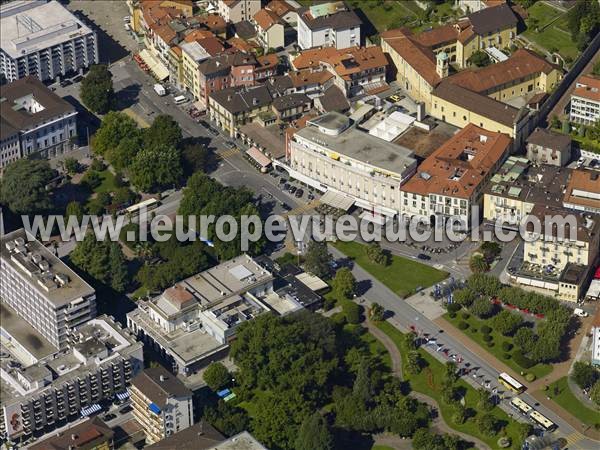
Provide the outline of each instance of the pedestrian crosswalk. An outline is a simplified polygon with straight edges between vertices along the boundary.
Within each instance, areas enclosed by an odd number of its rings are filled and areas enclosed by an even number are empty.
[[[236,149],[221,149],[223,150],[218,150],[216,153],[217,157],[221,159],[227,159],[234,155],[239,153],[240,152]]]
[[[318,206],[319,202],[318,200],[314,200],[308,203],[304,204],[303,204],[291,210],[282,216],[286,218],[290,216],[296,215],[300,215],[310,211]]]
[[[576,431],[575,431],[563,437],[567,442],[566,448],[567,447],[571,449],[581,449],[585,448],[577,444],[579,443],[579,442],[585,439],[585,436],[580,433]]]

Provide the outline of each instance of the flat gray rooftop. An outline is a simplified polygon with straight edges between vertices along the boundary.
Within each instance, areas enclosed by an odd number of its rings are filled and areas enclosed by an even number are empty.
[[[340,154],[361,162],[369,164],[387,171],[401,174],[409,167],[415,164],[416,160],[413,156],[413,151],[404,147],[391,143],[368,134],[351,127],[342,132],[336,136],[321,133],[318,128],[311,126],[307,126],[296,133],[295,135],[311,141],[325,147],[333,152]]]
[[[0,239],[0,252],[3,263],[10,266],[29,282],[31,286],[58,308],[80,298],[91,296],[95,292],[93,288],[36,239],[29,241],[30,237],[23,228],[4,235]],[[18,238],[24,239],[25,244],[22,252],[16,253],[11,253],[6,244],[13,245]],[[66,278],[67,282],[63,285],[56,284],[54,280],[57,275]],[[47,263],[46,271],[39,268],[42,262]],[[41,261],[35,262],[34,257],[41,257]]]
[[[0,327],[38,360],[45,358],[57,352],[59,350],[52,345],[38,332],[28,323],[23,319],[9,306],[0,301]]]
[[[0,8],[0,45],[3,50],[14,59],[93,32],[65,8],[54,0],[47,3],[40,1],[18,0],[3,4]]]

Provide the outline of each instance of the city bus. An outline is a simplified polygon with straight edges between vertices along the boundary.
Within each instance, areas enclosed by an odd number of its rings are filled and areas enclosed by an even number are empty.
[[[537,411],[535,410],[531,412],[530,417],[535,423],[547,431],[552,431],[556,429],[557,425],[549,419]]]
[[[516,409],[524,415],[529,415],[533,410],[533,408],[527,403],[521,399],[517,397],[516,397],[512,399],[510,403],[512,407]]]
[[[513,391],[517,393],[521,393],[525,390],[525,386],[520,383],[512,377],[506,373],[500,373],[498,379],[499,383],[508,389]]]
[[[139,215],[140,211],[144,208],[148,211],[150,211],[158,207],[159,203],[158,199],[152,198],[148,199],[133,205],[121,211],[122,214],[126,214],[132,216],[130,217],[135,217]]]

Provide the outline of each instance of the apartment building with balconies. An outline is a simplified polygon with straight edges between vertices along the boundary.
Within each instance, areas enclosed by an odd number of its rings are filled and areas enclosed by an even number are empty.
[[[127,389],[132,379],[143,367],[143,345],[109,316],[102,316],[90,320],[72,332],[68,344],[61,351],[54,348],[27,323],[23,320],[9,307],[2,306],[2,347],[11,355],[1,361],[0,418],[0,427],[11,442],[23,443],[32,437],[38,438],[70,423],[100,410],[99,404],[106,400],[111,401],[128,396]],[[42,348],[51,350],[39,355],[37,363],[29,364],[21,351],[26,348],[30,353],[40,352]]]
[[[192,392],[175,376],[162,367],[158,367],[144,370],[133,379],[130,389],[134,417],[143,429],[146,436],[146,444],[151,445],[193,425],[194,421],[192,402]]]
[[[52,345],[58,349],[66,347],[73,330],[96,316],[96,299],[95,290],[41,243],[22,228],[4,235],[0,239],[1,250],[0,265],[0,301],[13,309],[17,315],[32,326]]]
[[[11,2],[4,2],[0,8],[0,28],[2,29],[0,47],[0,73],[4,75],[9,82],[31,75],[42,81],[57,79],[71,73],[80,72],[99,61],[97,39],[96,34],[63,6],[55,0],[49,2],[20,0]]]
[[[589,75],[583,75],[578,78],[575,90],[571,93],[570,110],[570,121],[586,125],[591,125],[597,122],[600,117],[600,79]]]

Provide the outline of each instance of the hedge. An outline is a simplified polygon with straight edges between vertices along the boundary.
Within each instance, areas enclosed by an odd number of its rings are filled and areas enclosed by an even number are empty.
[[[525,369],[528,369],[534,366],[536,363],[522,354],[523,353],[519,350],[515,350],[512,355],[514,361],[521,367]]]

